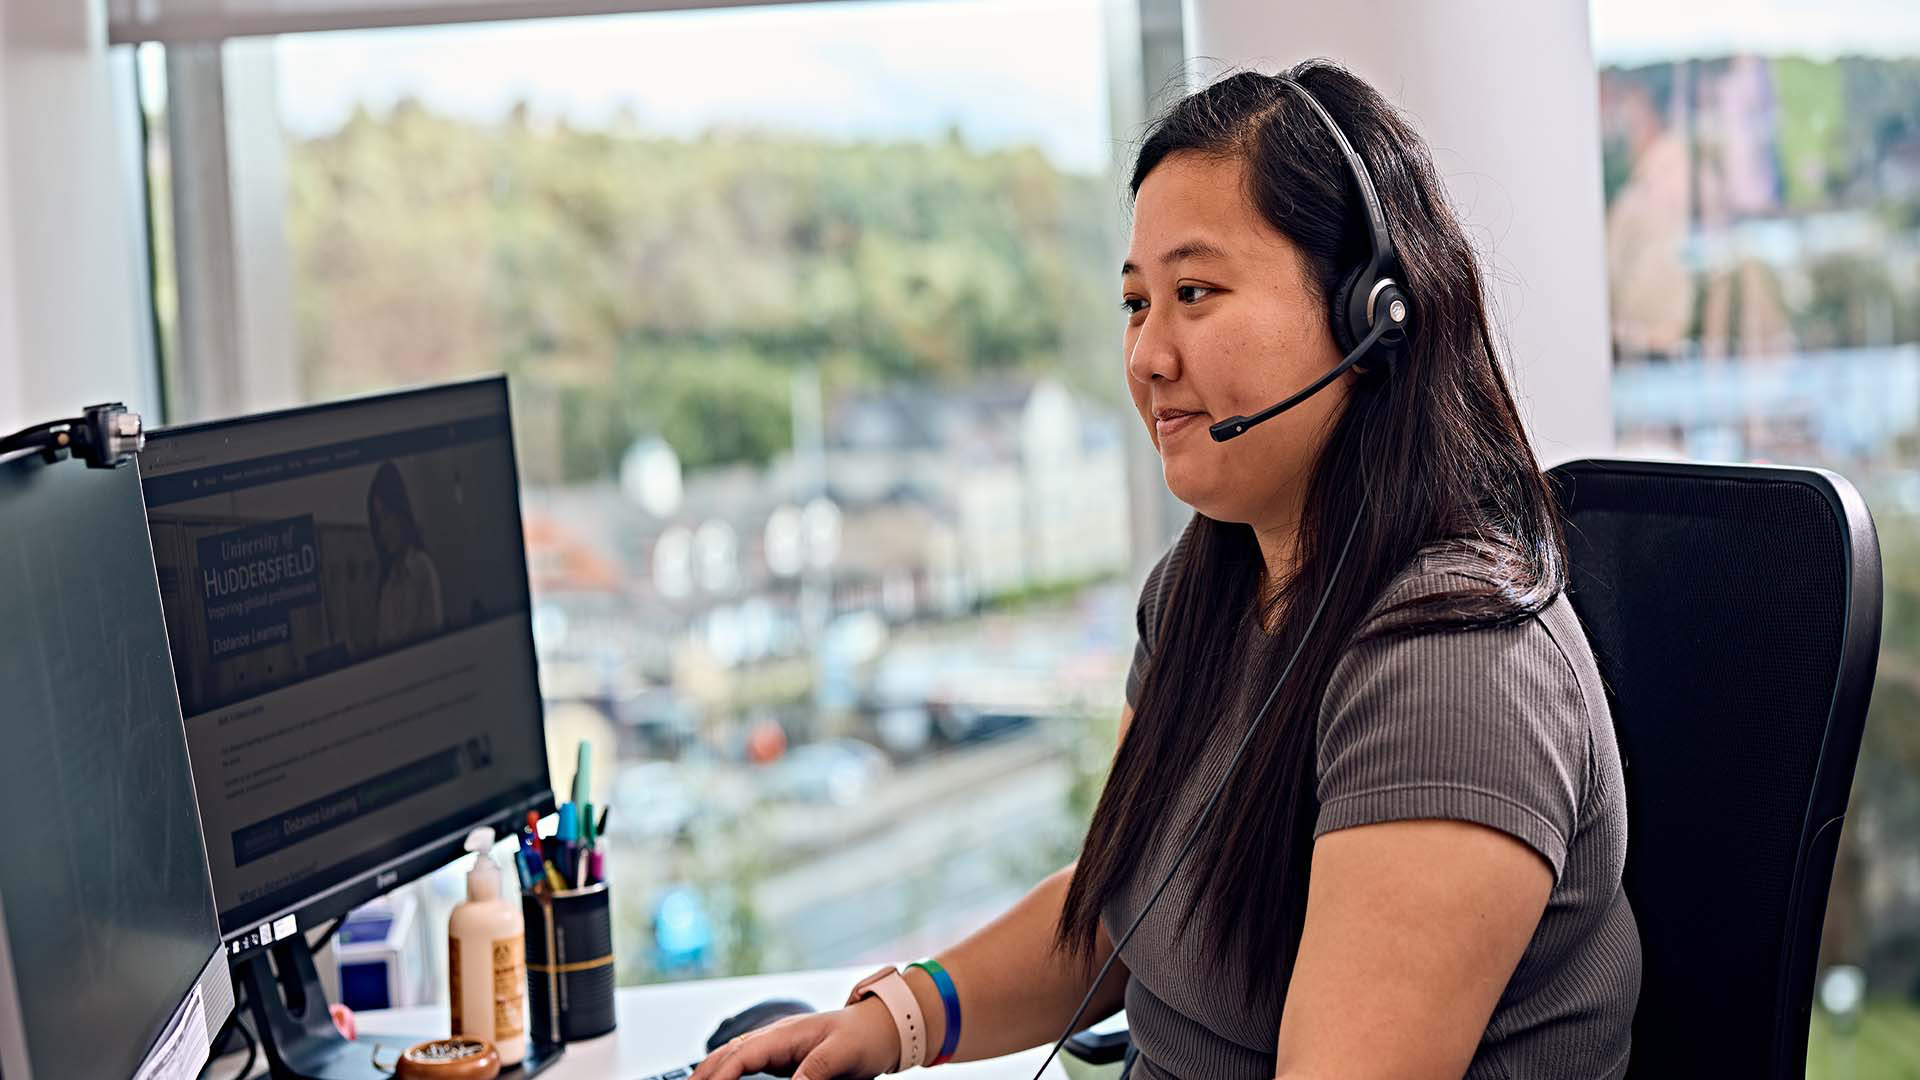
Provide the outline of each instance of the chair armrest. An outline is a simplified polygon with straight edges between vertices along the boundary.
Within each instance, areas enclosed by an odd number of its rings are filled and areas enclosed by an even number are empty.
[[[1130,1031],[1126,1027],[1101,1033],[1091,1029],[1081,1031],[1069,1037],[1064,1045],[1064,1050],[1078,1059],[1094,1065],[1112,1064],[1122,1060],[1130,1046]]]

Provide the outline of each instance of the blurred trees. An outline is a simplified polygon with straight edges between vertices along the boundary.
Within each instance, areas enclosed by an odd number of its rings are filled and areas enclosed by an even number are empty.
[[[604,476],[639,432],[660,431],[691,466],[763,460],[789,443],[788,369],[818,364],[832,385],[901,378],[953,379],[983,371],[1044,369],[1118,393],[1118,376],[1106,353],[1114,236],[1122,204],[1107,179],[1063,173],[1037,150],[976,151],[955,138],[926,143],[850,144],[756,134],[711,133],[693,141],[536,123],[523,108],[490,126],[440,115],[407,100],[383,116],[360,110],[335,133],[291,146],[289,212],[305,392],[316,398],[500,369],[553,398],[561,478]]]

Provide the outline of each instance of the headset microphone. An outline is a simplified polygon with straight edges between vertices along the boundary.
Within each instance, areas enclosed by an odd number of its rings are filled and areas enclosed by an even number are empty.
[[[1337,346],[1349,350],[1341,363],[1296,394],[1252,416],[1236,416],[1210,426],[1210,434],[1217,443],[1227,441],[1307,400],[1349,369],[1369,370],[1374,360],[1384,359],[1389,368],[1410,337],[1411,302],[1393,275],[1398,270],[1398,259],[1383,207],[1365,164],[1333,117],[1312,93],[1291,77],[1280,76],[1276,84],[1294,93],[1319,120],[1346,164],[1360,199],[1363,223],[1369,249],[1368,258],[1345,275],[1331,299],[1329,324]]]
[[[1251,416],[1235,416],[1210,426],[1209,431],[1215,442],[1224,442],[1237,437],[1252,428],[1298,405],[1318,393],[1342,374],[1359,364],[1390,331],[1403,330],[1407,314],[1405,300],[1398,295],[1398,289],[1390,285],[1382,293],[1390,298],[1384,313],[1385,318],[1376,319],[1372,328],[1353,350],[1338,364],[1305,388],[1280,402]],[[1393,354],[1388,353],[1388,365],[1392,363]]]

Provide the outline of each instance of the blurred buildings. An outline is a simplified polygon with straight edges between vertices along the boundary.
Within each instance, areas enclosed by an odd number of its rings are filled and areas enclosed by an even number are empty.
[[[1602,70],[1600,94],[1608,203],[1607,231],[1616,368],[1612,393],[1621,450],[1712,459],[1884,464],[1889,449],[1920,427],[1920,351],[1911,343],[1920,323],[1920,248],[1911,217],[1920,195],[1920,102],[1880,92],[1883,83],[1920,78],[1911,68],[1848,58],[1829,62],[1737,55]]]
[[[525,513],[543,676],[549,698],[596,703],[621,725],[667,738],[697,730],[704,712],[808,697],[829,711],[853,708],[862,696],[855,671],[881,655],[894,628],[970,615],[993,601],[1125,574],[1131,565],[1121,419],[1048,379],[949,387],[915,387],[847,395],[828,404],[821,443],[761,468],[729,467],[681,477],[670,449],[657,442],[636,447],[620,482],[528,491]]]

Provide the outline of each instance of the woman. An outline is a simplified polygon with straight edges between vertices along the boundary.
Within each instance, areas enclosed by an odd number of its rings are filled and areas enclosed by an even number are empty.
[[[377,470],[367,496],[367,515],[379,565],[376,612],[376,642],[383,650],[441,632],[445,624],[440,580],[434,562],[427,552],[401,473],[392,461],[383,463]]]
[[[1499,366],[1477,267],[1422,142],[1374,90],[1334,65],[1309,62],[1289,72],[1343,130],[1376,186],[1412,310],[1410,339],[1392,364],[1344,374],[1293,410],[1222,443],[1207,428],[1286,398],[1341,363],[1334,311],[1342,284],[1370,250],[1354,174],[1304,94],[1277,78],[1242,73],[1183,100],[1149,132],[1132,177],[1135,219],[1123,281],[1127,383],[1175,494],[1197,513],[1143,588],[1120,745],[1079,860],[931,965],[862,984],[847,1009],[787,1020],[723,1047],[695,1072],[699,1080],[794,1066],[806,1080],[870,1076],[939,1056],[956,1029],[955,1059],[985,1058],[1052,1041],[1066,1028],[1116,937],[1125,943],[1075,1026],[1127,1007],[1138,1078],[1613,1077],[1624,1074],[1639,977],[1638,931],[1621,888],[1627,822],[1620,761],[1594,660],[1566,598],[1564,539]],[[1125,935],[1164,878],[1169,885],[1130,939]],[[1217,812],[1201,821],[1201,808],[1225,777]],[[1175,858],[1198,820],[1202,824],[1190,858]]]

